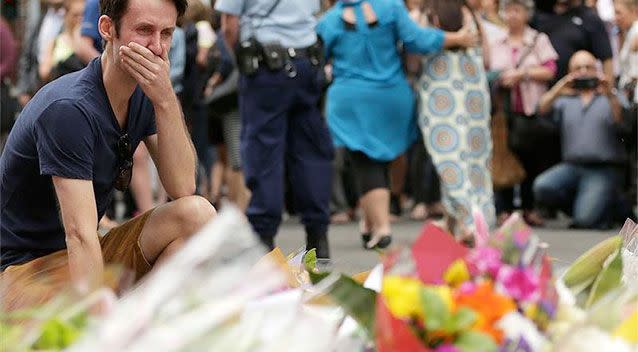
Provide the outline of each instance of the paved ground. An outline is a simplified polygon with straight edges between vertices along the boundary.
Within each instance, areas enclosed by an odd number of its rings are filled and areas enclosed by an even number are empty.
[[[567,229],[565,219],[552,222],[545,228],[534,229],[543,240],[549,244],[549,254],[555,258],[556,267],[559,271],[579,256],[584,251],[600,241],[617,233],[620,229],[605,231],[588,231]],[[351,274],[362,271],[368,270],[378,262],[378,255],[374,252],[362,250],[357,224],[353,222],[345,225],[333,225],[330,229],[330,238],[332,254],[335,269]],[[276,240],[278,244],[286,254],[305,244],[305,233],[297,218],[291,218],[284,223]],[[423,224],[406,219],[402,219],[393,225],[393,230],[395,237],[394,245],[409,245],[418,235]]]

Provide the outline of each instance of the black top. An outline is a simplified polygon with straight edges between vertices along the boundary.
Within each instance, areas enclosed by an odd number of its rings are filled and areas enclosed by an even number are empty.
[[[56,196],[51,175],[72,179],[93,180],[98,219],[102,217],[112,197],[114,182],[118,172],[119,160],[116,145],[121,136],[127,132],[133,151],[144,137],[156,133],[154,111],[152,105],[138,86],[130,98],[128,122],[124,130],[120,128],[110,105],[103,83],[100,58],[96,58],[83,70],[61,77],[42,88],[25,107],[10,134],[0,161],[0,245],[0,267],[3,271],[7,266],[26,262],[53,252],[66,248],[64,230],[59,214]]]
[[[553,46],[557,52],[559,57],[557,61],[558,70],[555,82],[568,73],[568,64],[569,60],[574,53],[580,50],[586,50],[590,52],[597,58],[602,61],[612,58],[613,55],[609,38],[604,23],[596,13],[591,9],[585,6],[579,6],[571,9],[561,15],[540,11],[536,13],[531,23],[532,27],[548,35]]]

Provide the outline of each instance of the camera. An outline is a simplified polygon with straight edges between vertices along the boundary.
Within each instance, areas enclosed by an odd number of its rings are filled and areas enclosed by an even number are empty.
[[[594,89],[599,86],[599,79],[596,77],[580,77],[575,79],[574,78],[572,87],[575,89],[579,90]]]

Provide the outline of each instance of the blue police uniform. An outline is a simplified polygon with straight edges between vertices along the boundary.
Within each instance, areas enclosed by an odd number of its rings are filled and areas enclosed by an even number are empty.
[[[240,112],[242,120],[241,147],[242,163],[247,185],[253,194],[247,213],[253,228],[267,244],[271,245],[280,224],[284,201],[284,179],[286,171],[290,179],[296,208],[306,229],[308,245],[312,246],[313,239],[326,236],[329,220],[329,200],[331,192],[331,162],[333,155],[332,139],[319,109],[319,100],[322,93],[322,82],[319,78],[320,65],[313,65],[307,55],[293,55],[316,43],[317,37],[315,32],[316,20],[314,16],[320,9],[319,0],[217,0],[215,8],[220,12],[240,17],[240,40],[245,41],[252,37],[262,44],[277,43],[289,53],[288,61],[292,64],[294,70],[270,70],[262,64],[256,72],[249,75],[243,74],[240,83]]]

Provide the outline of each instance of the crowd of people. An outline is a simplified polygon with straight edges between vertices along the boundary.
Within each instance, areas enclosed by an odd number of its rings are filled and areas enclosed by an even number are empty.
[[[157,261],[180,246],[179,225],[193,233],[226,199],[245,211],[253,228],[267,246],[273,247],[284,209],[301,216],[309,247],[317,248],[318,257],[329,258],[328,225],[359,220],[363,248],[386,248],[392,241],[391,221],[406,211],[413,220],[432,219],[463,241],[471,241],[474,230],[473,213],[481,212],[492,227],[518,209],[531,226],[541,226],[559,210],[572,217],[572,227],[603,229],[631,216],[636,198],[636,127],[638,99],[638,1],[524,0],[315,0],[43,0],[39,13],[30,13],[25,35],[17,35],[4,17],[0,23],[2,98],[2,268],[14,267],[68,247],[72,275],[100,265],[84,256],[99,250],[82,236],[75,245],[70,232],[90,231],[93,222],[81,217],[93,211],[102,229],[112,229],[101,244],[104,260],[122,257],[112,239],[137,242],[139,248],[128,260],[141,276]],[[143,236],[151,227],[164,234],[156,244]],[[124,216],[114,199],[128,202]],[[122,226],[121,218],[134,218]]]

